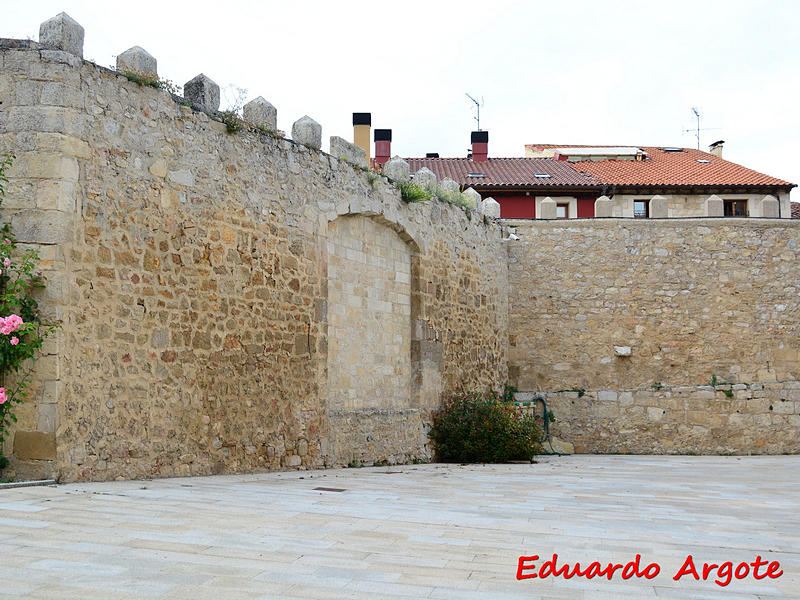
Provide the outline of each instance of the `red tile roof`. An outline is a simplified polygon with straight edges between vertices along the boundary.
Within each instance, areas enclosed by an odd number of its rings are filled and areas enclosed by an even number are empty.
[[[583,161],[569,163],[576,169],[593,176],[610,185],[626,186],[703,186],[746,187],[750,186],[795,187],[792,183],[766,175],[708,153],[684,147],[681,152],[667,152],[657,147],[641,147],[647,154],[647,159],[643,161],[619,160]],[[557,145],[553,144],[528,144],[525,148],[605,148],[606,146]],[[702,163],[697,160],[710,161]]]
[[[505,187],[509,188],[522,187],[589,188],[602,187],[602,182],[593,176],[579,172],[570,164],[549,159],[529,158],[490,158],[484,162],[476,162],[468,158],[406,158],[412,173],[424,167],[432,170],[439,180],[449,177],[460,184],[476,188],[485,187]],[[468,173],[482,173],[485,177],[469,177]],[[535,177],[536,173],[551,175],[549,177]]]

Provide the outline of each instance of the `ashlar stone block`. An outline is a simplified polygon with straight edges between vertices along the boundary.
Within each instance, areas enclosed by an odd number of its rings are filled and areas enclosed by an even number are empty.
[[[194,107],[209,111],[218,111],[220,104],[220,89],[218,85],[202,73],[185,83],[183,87],[185,99],[191,103]]]
[[[462,200],[467,207],[474,209],[478,207],[481,201],[481,196],[477,191],[470,187],[462,192],[461,196]]]
[[[14,436],[14,440],[13,451],[17,458],[25,460],[54,460],[56,457],[56,451],[55,434],[36,431],[17,431]]]
[[[779,202],[775,197],[771,195],[767,195],[762,199],[761,204],[761,216],[765,218],[779,218]]]
[[[63,12],[41,24],[39,32],[39,42],[48,47],[60,50],[83,58],[84,28],[68,15]]]
[[[294,122],[292,129],[292,139],[296,142],[318,150],[321,149],[322,129],[321,125],[307,115]]]
[[[366,168],[367,166],[367,159],[366,152],[360,147],[338,136],[330,136],[330,154],[335,157],[346,161],[352,164]]]
[[[410,168],[408,163],[397,155],[384,164],[383,169],[383,173],[388,177],[396,182],[405,183],[409,181],[410,177]]]
[[[603,195],[598,198],[595,202],[595,217],[611,217],[613,208],[613,201],[607,196]]]
[[[422,167],[413,175],[412,180],[415,184],[431,192],[435,191],[437,183],[437,177],[431,170],[426,167]]]
[[[719,196],[715,195],[711,195],[706,201],[706,215],[709,216],[719,217],[724,216],[724,202]]]
[[[125,71],[157,77],[157,60],[145,50],[138,46],[134,46],[117,56],[116,65],[118,71]]]
[[[549,197],[544,198],[540,205],[540,218],[545,219],[557,219],[557,205],[556,201]]]
[[[492,198],[490,197],[482,201],[481,206],[481,211],[483,215],[492,218],[500,218],[500,204]]]
[[[269,102],[260,96],[244,105],[243,110],[243,116],[244,120],[260,128],[265,128],[273,131],[277,130],[277,109]]]
[[[458,194],[460,187],[458,183],[454,180],[450,178],[445,178],[440,182],[438,187],[444,192],[448,194]]]
[[[649,205],[649,218],[668,218],[668,200],[665,196],[656,195],[651,198]]]

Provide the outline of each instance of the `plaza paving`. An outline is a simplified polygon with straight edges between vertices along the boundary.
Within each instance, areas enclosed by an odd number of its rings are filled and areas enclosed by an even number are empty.
[[[744,599],[800,598],[800,457],[651,457],[585,456],[545,457],[536,465],[420,465],[126,482],[78,484],[0,490],[0,598],[148,599],[153,598],[230,599],[514,599],[697,598]],[[658,562],[662,571],[654,578],[574,578],[515,579],[520,554],[551,558],[555,552],[564,563],[626,563],[640,553],[642,565]],[[697,563],[752,562],[757,556],[781,563],[782,577],[734,580],[726,587],[686,576],[676,583],[672,578],[689,553]]]

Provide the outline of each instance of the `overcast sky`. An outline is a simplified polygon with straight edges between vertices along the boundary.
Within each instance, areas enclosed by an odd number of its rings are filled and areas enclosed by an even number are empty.
[[[332,134],[352,139],[351,112],[372,112],[373,127],[393,129],[393,155],[418,156],[437,151],[442,156],[466,156],[470,131],[476,128],[473,106],[464,93],[484,99],[480,127],[489,131],[489,156],[523,156],[525,143],[696,146],[694,117],[692,106],[702,113],[701,150],[717,139],[726,140],[723,157],[768,174],[800,184],[800,47],[796,27],[800,17],[800,1],[620,1],[518,2],[509,0],[441,2],[346,2],[149,1],[117,2],[0,0],[0,37],[38,39],[38,23],[64,10],[86,28],[84,56],[103,66],[114,64],[116,54],[138,44],[157,58],[159,75],[180,85],[202,71],[228,91],[228,101],[235,101],[234,88],[246,88],[248,100],[261,95],[278,107],[278,127],[289,133],[292,123],[306,113],[323,125],[323,140]]]

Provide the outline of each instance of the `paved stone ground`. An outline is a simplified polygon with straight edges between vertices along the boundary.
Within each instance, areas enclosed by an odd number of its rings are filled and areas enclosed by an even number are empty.
[[[583,456],[541,458],[540,464],[479,466],[427,465],[55,486],[0,490],[0,598],[75,599],[359,599],[609,599],[613,598],[744,599],[800,598],[800,457],[661,457]],[[518,556],[537,554],[547,559],[556,551],[565,562],[626,562],[641,554],[643,563],[659,562],[662,572],[653,579],[560,578],[516,580]],[[756,555],[779,561],[785,573],[779,578],[733,580],[727,587],[685,577],[678,583],[671,579],[689,553],[697,562],[752,561]],[[318,491],[316,487],[338,488],[346,491]]]

